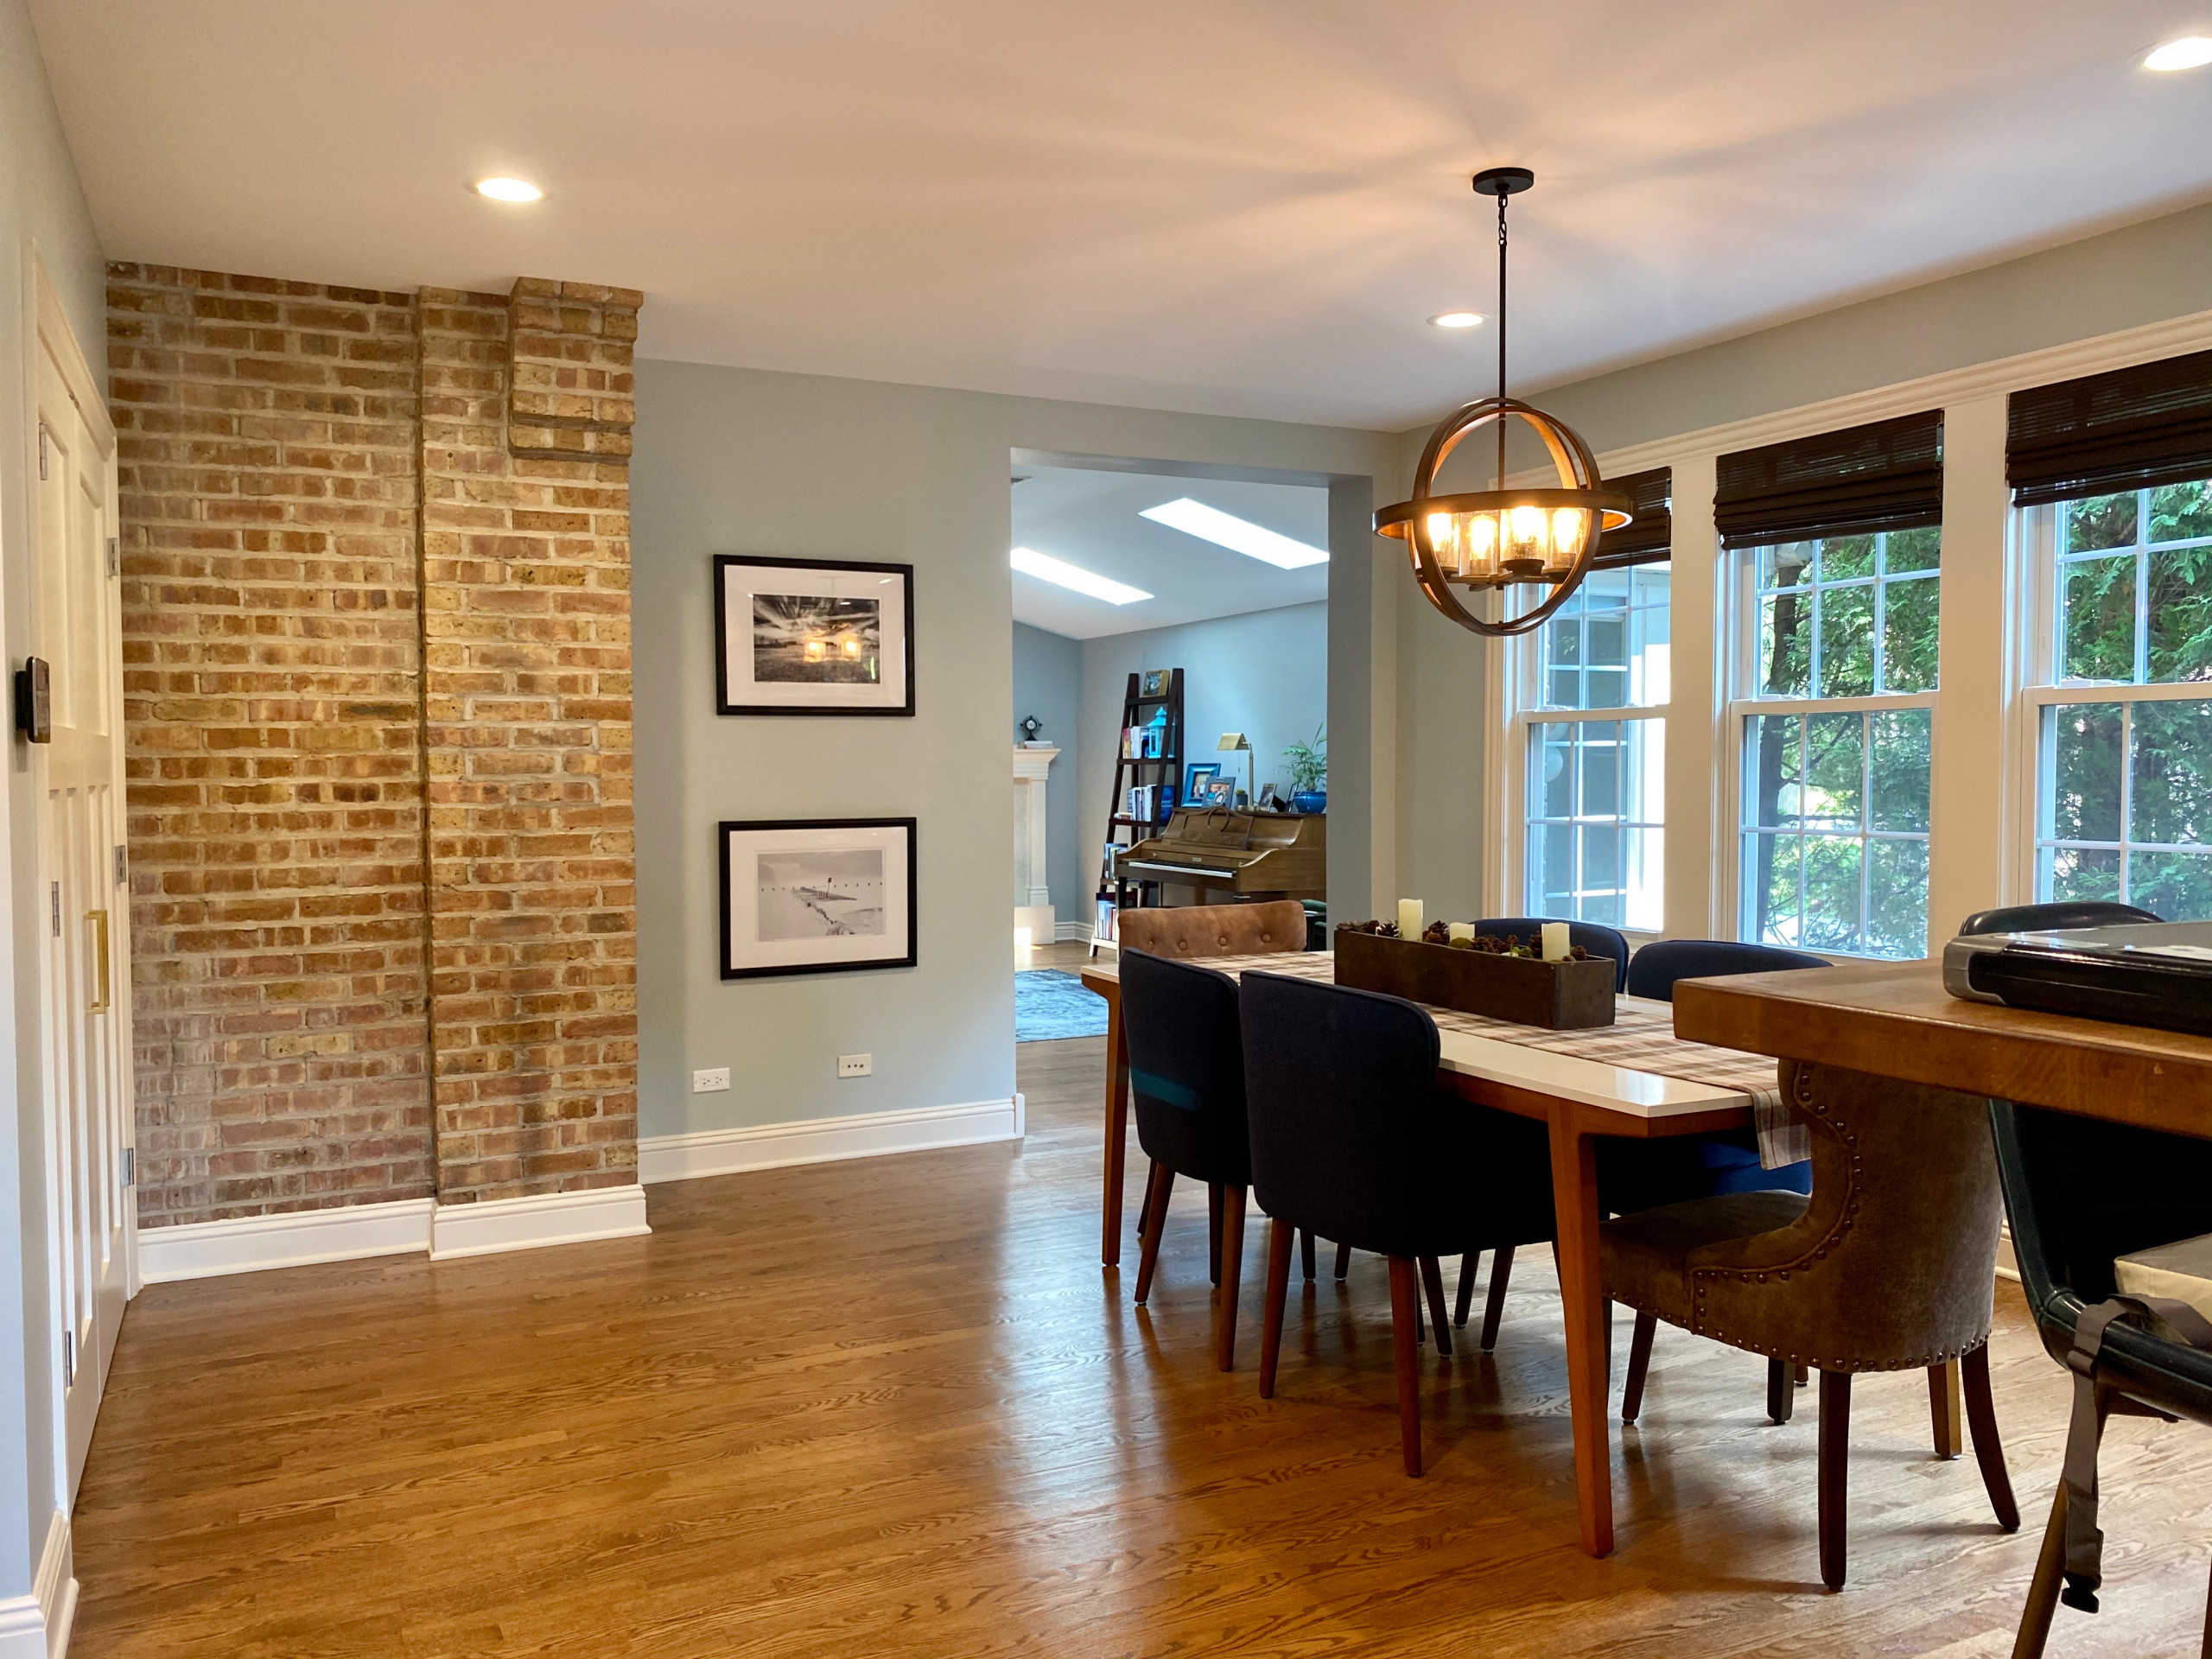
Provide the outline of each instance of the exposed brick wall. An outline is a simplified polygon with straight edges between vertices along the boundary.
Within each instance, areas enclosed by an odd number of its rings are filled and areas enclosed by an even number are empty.
[[[136,265],[110,270],[111,405],[118,432],[141,1217],[149,1224],[429,1194],[434,1177],[426,1050],[417,715],[416,312],[413,296]]]
[[[372,293],[149,266],[111,267],[111,400],[119,433],[142,1221],[151,1225],[431,1194],[449,1204],[635,1179],[634,869],[632,853],[626,480],[636,292],[526,280],[510,296]]]
[[[508,297],[423,290],[424,661],[434,1001],[432,1041],[442,1202],[623,1184],[635,1179],[635,912],[632,806],[627,464],[637,292],[526,280]]]

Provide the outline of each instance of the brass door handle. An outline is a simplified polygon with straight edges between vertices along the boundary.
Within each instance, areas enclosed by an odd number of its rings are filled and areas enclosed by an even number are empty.
[[[111,1007],[111,963],[109,930],[109,913],[105,908],[86,912],[86,920],[93,925],[95,933],[94,1000],[88,1004],[86,1012],[89,1014],[105,1011]]]

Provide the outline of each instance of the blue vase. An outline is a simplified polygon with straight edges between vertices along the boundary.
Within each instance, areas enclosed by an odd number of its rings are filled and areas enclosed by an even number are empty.
[[[1290,802],[1294,811],[1302,814],[1319,814],[1325,812],[1326,803],[1326,791],[1309,791],[1293,793]]]

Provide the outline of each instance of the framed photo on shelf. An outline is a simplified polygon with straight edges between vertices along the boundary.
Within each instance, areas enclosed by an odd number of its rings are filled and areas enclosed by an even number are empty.
[[[721,976],[722,980],[915,965],[917,961],[917,820],[904,818],[722,822],[718,827],[721,883]]]
[[[1218,776],[1220,770],[1219,763],[1188,763],[1185,767],[1185,777],[1182,797],[1185,804],[1194,805],[1205,804],[1205,791],[1209,781]]]
[[[1203,795],[1193,799],[1191,804],[1213,807],[1234,807],[1237,787],[1234,779],[1216,776],[1205,780]]]
[[[723,715],[871,715],[910,716],[914,714],[912,566],[907,565],[718,555],[713,559],[718,713]]]
[[[1141,677],[1141,695],[1147,698],[1165,697],[1167,694],[1171,682],[1171,670],[1149,670],[1142,671]]]

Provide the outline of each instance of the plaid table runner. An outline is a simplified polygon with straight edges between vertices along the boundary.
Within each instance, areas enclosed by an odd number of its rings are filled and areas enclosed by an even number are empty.
[[[1747,1096],[1751,1102],[1763,1168],[1777,1169],[1811,1156],[1810,1134],[1796,1110],[1781,1096],[1777,1062],[1770,1058],[1678,1039],[1674,1034],[1670,1008],[1621,1006],[1612,1027],[1558,1032],[1423,1004],[1440,1028],[1606,1065],[1718,1087]],[[1295,952],[1201,959],[1201,964],[1236,976],[1247,968],[1333,983],[1333,955],[1326,952]]]

